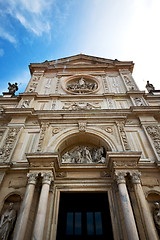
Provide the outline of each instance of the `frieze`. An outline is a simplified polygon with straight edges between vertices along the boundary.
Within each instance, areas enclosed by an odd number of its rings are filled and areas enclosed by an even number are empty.
[[[4,144],[0,149],[0,160],[1,158],[3,162],[6,162],[9,158],[10,155],[15,143],[19,130],[20,132],[20,127],[16,127],[18,128],[9,128],[9,130],[4,142]]]
[[[154,148],[155,146],[156,151],[160,158],[160,130],[158,126],[146,126],[147,133],[148,133],[151,138],[153,142]]]
[[[126,168],[130,167],[128,168],[132,167],[130,168],[135,167],[137,166],[137,163],[132,161],[126,161],[128,162],[124,161],[114,161],[113,164],[114,168],[120,167],[125,168]]]
[[[99,163],[105,163],[106,156],[106,152],[104,148],[104,147],[97,148],[86,146],[79,146],[75,147],[71,150],[65,153],[62,157],[62,163],[69,163],[78,164]]]
[[[101,109],[100,103],[98,102],[91,103],[87,102],[74,102],[72,103],[65,103],[63,107],[62,108],[62,109],[67,110],[86,110],[97,109]]]

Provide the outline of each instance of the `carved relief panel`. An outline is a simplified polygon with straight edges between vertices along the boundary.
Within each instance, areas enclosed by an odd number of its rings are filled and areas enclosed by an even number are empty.
[[[104,163],[106,158],[106,152],[104,148],[104,147],[97,148],[86,146],[77,146],[72,149],[64,154],[63,155],[61,159],[62,163],[69,163],[80,164],[97,163]]]
[[[88,94],[95,93],[99,90],[100,86],[100,82],[95,77],[86,75],[75,75],[62,81],[62,87],[64,91],[70,94]]]

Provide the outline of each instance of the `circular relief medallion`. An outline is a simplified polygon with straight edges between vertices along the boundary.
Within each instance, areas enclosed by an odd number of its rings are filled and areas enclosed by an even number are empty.
[[[86,94],[93,93],[97,91],[99,86],[98,82],[95,78],[88,76],[82,75],[80,76],[75,76],[66,80],[65,85],[65,91],[72,94]]]

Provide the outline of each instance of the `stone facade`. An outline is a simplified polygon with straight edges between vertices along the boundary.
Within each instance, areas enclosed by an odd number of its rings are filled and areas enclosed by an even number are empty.
[[[31,78],[25,91],[17,96],[9,96],[5,95],[0,97],[0,140],[0,208],[1,218],[0,239],[4,239],[27,240],[31,239],[56,240],[60,197],[62,192],[107,192],[109,201],[109,208],[113,234],[113,238],[118,240],[127,239],[158,239],[159,230],[160,168],[160,94],[147,93],[139,90],[132,76],[133,62],[124,62],[79,54],[71,57],[40,63],[30,63]],[[6,223],[2,222],[4,218],[12,220]]]

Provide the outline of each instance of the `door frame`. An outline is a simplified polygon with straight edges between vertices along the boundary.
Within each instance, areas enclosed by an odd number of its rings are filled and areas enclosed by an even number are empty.
[[[105,186],[101,184],[91,185],[86,183],[85,185],[84,183],[82,188],[82,184],[79,184],[79,186],[76,185],[78,184],[74,184],[69,186],[68,187],[61,184],[55,184],[55,191],[54,196],[55,194],[53,205],[54,203],[53,211],[52,222],[50,238],[49,240],[56,240],[57,231],[58,223],[59,206],[60,202],[60,193],[63,192],[72,192],[76,193],[85,192],[92,192],[94,193],[107,192],[108,196],[109,207],[111,220],[113,235],[114,240],[118,240],[123,239],[123,236],[120,224],[117,201],[114,190],[113,189],[113,185],[111,186],[110,184],[108,187],[106,183]]]

